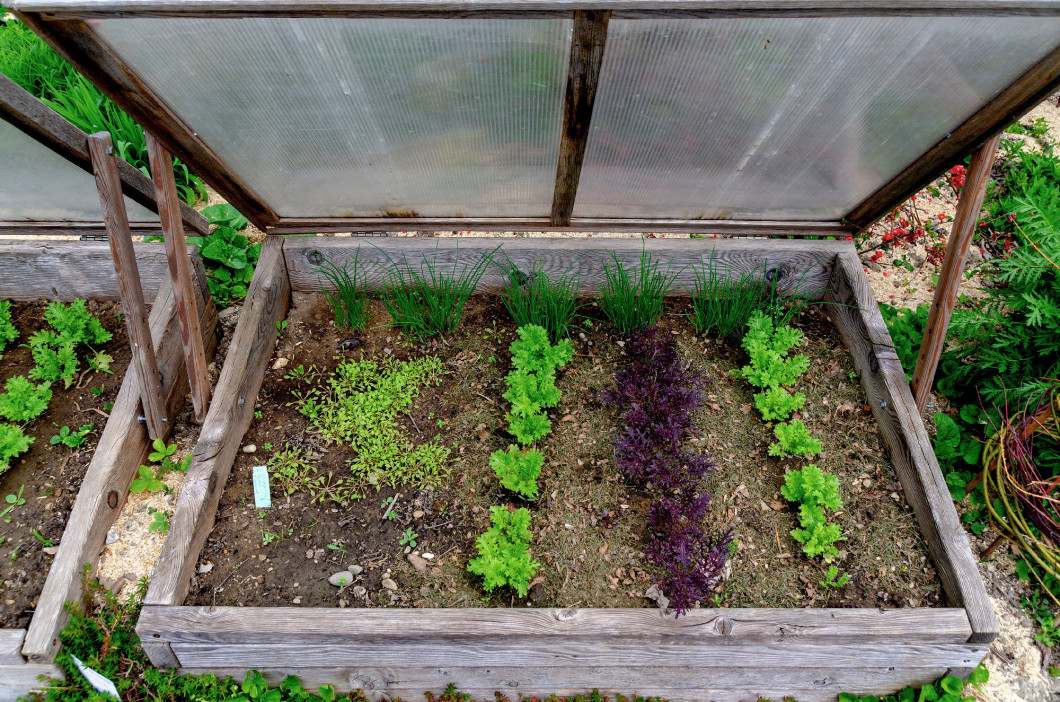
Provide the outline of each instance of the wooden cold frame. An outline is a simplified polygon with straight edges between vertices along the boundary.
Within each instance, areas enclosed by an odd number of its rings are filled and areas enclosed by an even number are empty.
[[[292,673],[311,686],[328,683],[342,689],[362,688],[374,696],[412,698],[454,682],[462,691],[485,698],[496,689],[508,694],[563,695],[605,685],[604,694],[635,692],[678,700],[736,700],[793,695],[802,702],[833,700],[837,692],[889,693],[907,684],[925,683],[946,672],[966,673],[981,660],[998,631],[993,611],[888,334],[852,244],[842,241],[555,239],[383,239],[367,242],[353,238],[287,239],[268,239],[216,391],[227,403],[210,411],[137,627],[146,652],[156,665],[238,676],[253,667],[275,683]],[[613,253],[625,266],[635,266],[642,250],[682,268],[709,257],[722,269],[776,281],[783,291],[801,290],[836,304],[826,306],[856,364],[892,462],[918,520],[951,606],[937,609],[698,609],[678,619],[650,609],[397,609],[375,610],[182,606],[200,550],[213,525],[218,504],[275,344],[275,322],[285,316],[289,291],[316,291],[321,286],[312,266],[328,260],[341,266],[359,245],[360,264],[430,258],[439,272],[458,269],[497,249],[496,256],[506,256],[524,271],[536,262],[544,271],[569,270],[581,276],[582,291],[591,294],[601,285],[601,263]],[[478,292],[496,292],[502,279],[491,270],[481,280]]]
[[[0,702],[11,702],[39,686],[38,675],[62,678],[62,670],[53,663],[59,644],[58,635],[68,619],[63,604],[80,597],[82,567],[96,564],[108,530],[121,511],[130,483],[151,449],[146,430],[139,418],[141,412],[137,377],[130,365],[84,478],[28,630],[0,630]],[[0,266],[9,272],[0,276],[0,297],[14,300],[94,298],[118,299],[118,286],[108,244],[73,241],[0,241]],[[144,284],[145,299],[153,301],[148,325],[163,379],[163,396],[168,417],[177,417],[189,387],[179,337],[179,326],[165,252],[161,243],[134,244]],[[217,316],[196,249],[187,248],[192,264],[195,293],[204,343],[210,355],[216,346]]]

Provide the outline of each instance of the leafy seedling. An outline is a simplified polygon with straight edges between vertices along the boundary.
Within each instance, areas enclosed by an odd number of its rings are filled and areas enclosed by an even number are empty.
[[[341,552],[344,556],[347,552],[347,549],[341,545],[337,544],[328,544],[327,549]]]
[[[55,445],[62,444],[70,448],[77,448],[83,445],[87,440],[88,435],[94,430],[94,424],[90,423],[82,426],[77,430],[72,430],[67,425],[60,428],[58,434],[54,435],[50,438],[50,444]]]
[[[142,465],[138,469],[139,477],[135,478],[130,485],[130,492],[134,493],[149,492],[154,493],[163,489],[165,485],[157,476],[154,470],[150,466]]]
[[[35,529],[32,529],[31,532],[34,537],[43,544],[43,546],[50,549],[53,545],[51,541],[43,536],[40,532]]]
[[[99,397],[104,393],[105,388],[104,384],[98,387],[94,387],[90,388],[90,391],[94,396]]]
[[[277,335],[277,339],[281,336],[286,329],[289,323],[288,320],[277,320],[275,323]]]
[[[414,532],[411,527],[408,527],[403,534],[399,542],[399,545],[404,546],[408,546],[415,548],[417,544],[418,534]]]
[[[843,573],[840,577],[838,569],[835,565],[830,565],[826,574],[823,580],[818,582],[824,589],[844,587],[851,579],[848,573]]]
[[[25,485],[21,485],[17,494],[8,494],[5,498],[5,500],[8,505],[0,514],[0,518],[3,518],[5,523],[10,523],[13,517],[7,516],[16,507],[24,505],[26,501],[22,496]]]
[[[149,531],[157,532],[163,535],[167,534],[170,526],[169,521],[169,513],[163,510],[156,510],[150,507],[149,513],[153,514],[153,520],[148,526]]]
[[[5,388],[6,392],[0,396],[0,415],[12,422],[26,422],[40,416],[47,408],[52,396],[49,382],[44,382],[39,385],[34,385],[24,376],[13,376],[6,381]]]

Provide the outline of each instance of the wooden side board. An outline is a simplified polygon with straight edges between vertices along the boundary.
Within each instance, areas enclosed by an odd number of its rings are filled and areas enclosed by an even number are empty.
[[[275,322],[285,318],[290,300],[290,287],[282,253],[282,239],[270,239],[265,242],[219,379],[194,454],[145,602],[152,604],[180,604],[187,593],[192,570],[201,548],[212,527],[218,503],[241,440],[252,419],[255,398],[263,380],[266,366],[276,343]],[[148,640],[144,647],[155,663],[166,658],[167,652]]]
[[[16,702],[32,691],[42,688],[41,677],[61,680],[66,679],[60,666],[52,664],[34,664],[6,665],[0,664],[0,702]]]
[[[0,236],[23,237],[39,236],[106,237],[105,223],[100,222],[54,222],[0,221]],[[130,222],[130,231],[137,236],[160,236],[162,232],[160,222]]]
[[[416,269],[427,258],[440,272],[458,272],[473,265],[481,256],[492,255],[495,262],[507,265],[508,259],[528,275],[536,262],[551,277],[565,273],[579,276],[581,294],[594,295],[604,281],[604,263],[613,264],[612,253],[628,268],[637,268],[643,250],[660,263],[660,271],[670,267],[676,278],[671,294],[686,295],[695,283],[695,268],[713,256],[716,267],[735,276],[750,274],[777,281],[778,290],[789,294],[797,291],[818,296],[828,286],[833,260],[838,253],[852,250],[849,241],[806,241],[695,239],[643,239],[599,238],[577,239],[475,238],[386,238],[366,240],[353,237],[288,238],[282,246],[293,291],[316,292],[327,280],[317,272],[316,266],[328,259],[340,267],[357,253],[359,263],[371,286],[387,283],[387,273],[403,266],[406,260]],[[508,279],[499,265],[490,265],[480,282],[476,292],[498,293]]]
[[[63,604],[80,596],[80,572],[85,564],[94,565],[103,546],[107,531],[120,513],[131,483],[141,463],[146,462],[151,443],[144,425],[138,419],[140,414],[139,387],[135,369],[130,365],[85,476],[31,622],[22,653],[31,662],[52,662],[59,646],[58,635],[68,619]],[[185,400],[188,382],[180,340],[180,327],[171,283],[167,277],[152,307],[149,324],[162,381],[164,407],[170,429]],[[194,286],[204,347],[211,356],[216,346],[217,312],[207,289]]]
[[[832,292],[826,293],[826,300],[836,304],[826,306],[852,356],[907,500],[913,510],[951,605],[963,607],[967,612],[973,630],[968,642],[979,644],[991,643],[998,634],[998,624],[969,545],[968,538],[960,522],[922,420],[917,410],[904,372],[860,261],[854,253],[839,255],[833,271]]]
[[[105,242],[0,240],[0,298],[22,301],[39,299],[66,300],[77,298],[105,300],[117,300],[120,294],[109,245]],[[147,242],[133,244],[145,299],[150,302],[155,299],[163,281],[167,279],[169,272],[165,250],[161,242]],[[192,245],[187,249],[193,265],[193,275],[201,288],[206,289],[206,279],[201,260]]]

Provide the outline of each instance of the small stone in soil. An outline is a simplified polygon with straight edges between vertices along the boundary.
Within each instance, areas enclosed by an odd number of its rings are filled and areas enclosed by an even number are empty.
[[[116,532],[112,531],[108,531],[106,539],[106,544],[112,544],[120,540],[119,536]]]
[[[382,587],[392,591],[396,591],[398,586],[395,581],[389,578],[384,578],[381,583]]]
[[[431,560],[435,557],[433,553],[426,552],[422,554],[422,557],[427,560]]]
[[[300,604],[301,600],[301,598],[299,597],[295,597],[292,601],[293,604]]]
[[[257,448],[255,444],[249,444],[242,448],[244,453],[248,454],[252,454],[256,452]]]
[[[333,574],[328,578],[329,583],[334,586],[340,587],[348,585],[353,581],[353,576],[351,572],[347,571],[340,571]]]
[[[198,568],[198,574],[206,574],[211,572],[214,567],[213,563],[207,563],[201,564]]]
[[[348,570],[351,574],[355,576],[360,575],[363,571],[363,567],[355,564],[350,566]]]
[[[423,571],[427,566],[427,561],[420,556],[414,553],[410,553],[407,557],[408,561],[413,566],[416,571]]]
[[[366,589],[362,586],[358,585],[353,588],[352,591],[353,595],[357,597],[364,597],[367,593]]]
[[[422,518],[424,516],[424,512],[421,510],[415,510],[413,513],[413,518],[418,519]]]

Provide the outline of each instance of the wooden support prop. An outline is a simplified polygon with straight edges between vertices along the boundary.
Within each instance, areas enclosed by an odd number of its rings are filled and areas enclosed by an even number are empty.
[[[0,73],[0,118],[6,120],[50,149],[88,172],[93,171],[85,133],[4,75]],[[157,211],[154,189],[150,181],[142,172],[123,160],[118,159],[117,166],[124,194],[136,202],[153,211]],[[209,234],[209,223],[201,214],[182,202],[178,202],[179,216],[185,225],[202,235]],[[141,229],[147,225],[138,222],[134,227]]]
[[[972,631],[968,643],[987,644],[997,638],[998,626],[991,602],[985,590],[982,580],[920,415],[916,408],[906,377],[857,254],[852,249],[836,259],[830,292],[826,294],[827,310],[851,353],[891,460],[904,490],[906,499],[912,508],[945,591],[951,604],[966,609]]]
[[[121,511],[131,483],[151,449],[151,441],[142,423],[138,421],[140,398],[136,369],[130,366],[126,374],[68,520],[59,548],[44,585],[22,652],[31,662],[52,662],[59,647],[58,635],[68,620],[63,604],[78,599],[81,592],[80,572],[84,565],[96,563],[108,530]],[[163,388],[164,409],[169,417],[176,417],[183,405],[188,386],[182,346],[176,342],[181,330],[172,282],[167,278],[159,292],[150,314],[150,335],[158,351],[159,368],[164,379]],[[206,284],[199,284],[192,289],[200,312],[199,325],[206,353],[212,357],[217,341],[217,312]]]
[[[179,199],[173,174],[171,156],[159,142],[149,133],[145,133],[150,165],[157,195],[158,209],[164,232],[164,241],[166,248],[177,311],[180,322],[180,330],[194,409],[194,421],[199,424],[204,421],[210,399],[210,388],[205,355],[193,291],[194,286],[184,233],[178,212]]]
[[[912,379],[912,389],[918,413],[923,414],[944,345],[949,324],[957,299],[968,250],[976,230],[984,197],[1000,135],[997,135],[973,153],[965,184],[962,190],[948,240],[934,295]]]
[[[282,253],[283,239],[273,238],[265,241],[229,350],[227,359],[216,387],[215,395],[201,433],[145,602],[158,605],[180,605],[186,595],[194,566],[202,545],[213,527],[217,506],[241,440],[252,420],[255,399],[264,377],[266,366],[276,344],[275,323],[285,317],[290,302],[290,286]],[[168,645],[145,641],[143,647],[156,665],[162,665],[171,660]]]
[[[126,111],[196,173],[220,192],[225,198],[262,231],[279,218],[243,181],[237,177],[184,121],[168,108],[119,56],[97,37],[90,25],[79,20],[55,21],[38,15],[15,13],[62,56],[90,79],[92,83]]]
[[[132,353],[132,367],[136,368],[143,408],[149,433],[152,439],[167,435],[167,418],[164,412],[161,383],[147,320],[147,313],[134,252],[110,134],[102,132],[90,136],[88,142],[95,176],[120,288],[122,306]]]
[[[571,46],[562,123],[561,139],[550,221],[551,226],[569,226],[572,215],[588,138],[595,97],[605,48],[610,10],[579,10],[574,12]]]
[[[718,268],[735,276],[750,275],[776,282],[779,292],[818,295],[827,288],[835,255],[851,249],[848,241],[794,241],[723,239],[627,239],[597,237],[583,239],[471,238],[389,238],[305,237],[286,240],[283,249],[293,291],[314,292],[329,284],[317,267],[327,259],[340,267],[356,253],[368,284],[385,284],[388,271],[407,260],[414,269],[427,258],[440,274],[455,274],[491,253],[495,262],[512,263],[528,274],[536,264],[545,274],[578,276],[580,295],[595,295],[604,281],[604,264],[613,265],[613,255],[630,270],[638,266],[642,252],[646,252],[665,269],[676,275],[670,294],[686,296],[695,283],[695,270],[713,257]],[[500,293],[509,278],[497,264],[488,267],[476,290],[480,293]]]

